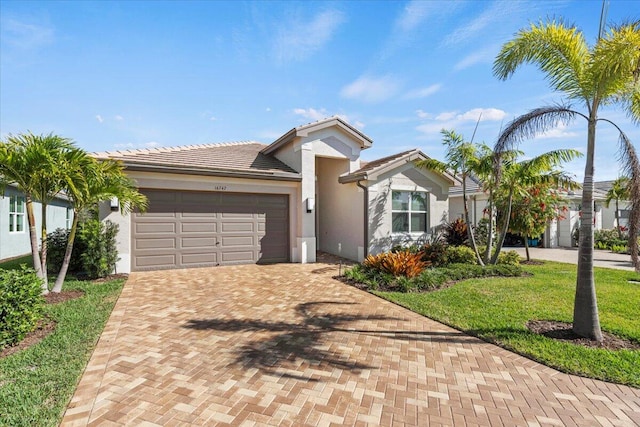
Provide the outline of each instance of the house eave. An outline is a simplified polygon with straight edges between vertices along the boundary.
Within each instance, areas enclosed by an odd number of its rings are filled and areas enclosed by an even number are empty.
[[[301,181],[301,175],[292,173],[268,171],[243,171],[223,169],[202,168],[192,167],[187,167],[176,165],[163,165],[126,162],[124,164],[126,171],[153,172],[164,173],[183,174],[205,176],[215,176],[267,180],[290,181]]]

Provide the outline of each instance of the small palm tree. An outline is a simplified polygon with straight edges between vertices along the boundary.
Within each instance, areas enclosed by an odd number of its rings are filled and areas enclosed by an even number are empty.
[[[139,193],[133,180],[126,176],[123,166],[120,162],[110,159],[99,161],[85,153],[66,164],[67,170],[65,176],[65,190],[73,206],[74,215],[61,268],[51,292],[60,292],[69,267],[75,238],[77,232],[79,215],[81,211],[99,202],[116,197],[118,199],[120,208],[123,213],[129,213],[132,209],[136,208],[142,211],[146,210],[148,202],[146,196]]]
[[[622,230],[620,225],[619,210],[619,200],[627,200],[629,197],[629,177],[621,177],[613,181],[611,188],[607,192],[605,202],[606,207],[609,208],[611,202],[615,200],[615,221],[619,239],[622,239]]]
[[[492,265],[496,263],[508,231],[514,197],[524,197],[532,187],[543,185],[551,187],[562,187],[570,189],[579,188],[578,184],[573,181],[572,176],[558,169],[561,164],[582,156],[579,151],[570,149],[561,149],[544,153],[531,159],[518,162],[514,161],[513,157],[501,163],[499,172],[500,180],[496,194],[498,200],[496,204],[501,208],[503,220],[496,250],[491,260]],[[527,247],[527,259],[529,259],[529,252]],[[525,247],[527,236],[523,236],[525,240]]]
[[[581,112],[568,105],[560,105],[538,108],[512,121],[499,137],[494,150],[499,152],[562,123],[567,124],[579,116],[587,121],[587,147],[582,199],[582,206],[592,206],[594,185],[594,159],[597,124],[603,122],[611,124],[619,131],[620,151],[625,173],[630,179],[631,216],[629,220],[631,257],[635,267],[639,272],[638,246],[635,241],[640,225],[640,163],[633,144],[621,129],[612,122],[597,115],[601,105],[620,105],[634,122],[640,123],[640,20],[612,27],[604,34],[605,26],[601,24],[601,32],[594,46],[588,45],[581,31],[560,21],[533,23],[530,28],[519,31],[512,40],[504,44],[493,65],[494,75],[503,80],[513,75],[517,68],[526,63],[537,65],[545,75],[553,89],[563,93],[568,99],[577,101],[584,106],[586,112]],[[580,229],[579,259],[573,321],[573,331],[579,335],[598,341],[602,340],[596,297],[593,267],[593,213],[591,209],[585,209]]]
[[[29,132],[25,134],[9,135],[5,142],[0,143],[0,186],[3,190],[6,185],[13,184],[25,195],[26,209],[34,268],[38,277],[42,279],[43,294],[48,292],[47,270],[46,266],[47,252],[46,242],[47,230],[47,217],[46,213],[49,202],[62,192],[65,172],[64,167],[67,158],[77,155],[78,150],[69,139],[52,134],[44,135],[35,135]],[[33,201],[41,202],[42,209],[41,236],[42,245],[39,251]]]
[[[473,143],[464,141],[464,137],[453,130],[447,130],[443,129],[441,132],[443,136],[443,143],[446,147],[446,163],[435,159],[427,159],[417,162],[418,167],[441,172],[453,171],[454,176],[459,176],[462,183],[463,206],[464,212],[464,220],[467,225],[467,236],[479,264],[484,265],[483,257],[479,253],[476,243],[474,234],[470,225],[470,221],[466,188],[466,180],[474,171],[478,170],[482,161],[477,147]]]

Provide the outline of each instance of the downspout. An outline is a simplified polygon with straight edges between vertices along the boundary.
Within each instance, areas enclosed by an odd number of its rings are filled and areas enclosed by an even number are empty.
[[[369,229],[368,222],[369,224],[368,205],[368,187],[361,184],[362,180],[358,180],[360,181],[356,181],[356,185],[364,191],[363,200],[364,198],[363,205],[364,227],[364,253],[363,255],[365,259],[368,255],[368,243],[369,245],[368,237]]]

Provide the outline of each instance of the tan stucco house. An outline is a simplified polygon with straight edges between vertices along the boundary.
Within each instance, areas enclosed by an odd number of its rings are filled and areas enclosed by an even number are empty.
[[[225,265],[242,263],[315,262],[317,250],[340,255],[351,260],[361,260],[368,254],[390,249],[393,244],[426,238],[447,217],[449,187],[455,183],[452,176],[417,168],[414,161],[428,158],[418,150],[412,150],[366,163],[361,160],[361,152],[373,145],[370,138],[340,118],[332,117],[294,128],[269,145],[253,141],[103,153],[97,153],[96,157],[120,159],[150,203],[149,211],[124,216],[105,202],[101,207],[101,217],[119,223],[118,247],[119,255],[118,272]]]

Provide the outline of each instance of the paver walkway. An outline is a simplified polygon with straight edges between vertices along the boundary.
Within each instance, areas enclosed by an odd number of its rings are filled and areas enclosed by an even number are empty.
[[[313,426],[348,425],[462,425],[548,426],[640,425],[640,390],[566,375],[418,315],[330,278],[338,272],[334,264],[286,264],[265,266],[252,265],[131,274],[64,417],[62,425],[309,425]]]
[[[577,264],[578,260],[578,248],[529,248],[531,259],[546,260]],[[630,255],[614,253],[607,250],[594,250],[594,266],[600,267],[635,271],[631,262]],[[508,247],[504,250],[516,250],[523,259],[526,255],[524,247]]]

